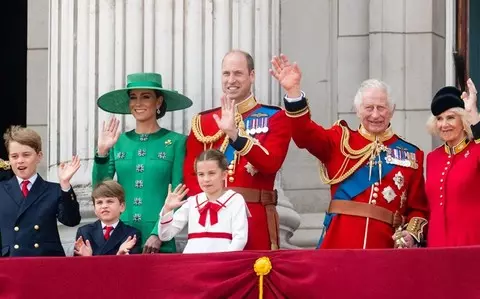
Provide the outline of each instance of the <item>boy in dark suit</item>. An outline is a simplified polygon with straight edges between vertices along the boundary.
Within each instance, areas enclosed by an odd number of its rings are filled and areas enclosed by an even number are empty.
[[[72,177],[80,167],[80,160],[76,155],[69,164],[61,163],[58,169],[58,176],[60,184],[46,181],[37,173],[37,167],[43,156],[41,149],[41,139],[38,133],[31,129],[18,126],[13,126],[3,135],[8,153],[10,166],[14,174],[12,178],[0,182],[0,226],[2,248],[1,255],[14,257],[21,256],[66,256],[61,243],[57,226],[57,220],[67,226],[77,226],[80,222],[79,205],[70,182]]]
[[[107,180],[98,184],[92,192],[92,199],[95,213],[98,218],[96,222],[82,226],[78,229],[76,239],[74,250],[75,254],[80,256],[103,255],[118,255],[141,252],[141,232],[134,227],[124,224],[120,219],[120,214],[125,211],[125,196],[123,188],[118,182],[111,180]]]

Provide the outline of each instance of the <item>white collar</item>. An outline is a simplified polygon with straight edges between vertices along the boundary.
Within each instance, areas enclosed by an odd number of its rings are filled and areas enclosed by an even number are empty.
[[[119,220],[116,221],[116,222],[111,225],[110,226],[111,226],[115,229],[119,223]],[[102,229],[105,229],[106,225],[107,227],[108,225],[104,223],[101,221]]]
[[[34,183],[38,177],[38,173],[35,173],[35,174],[27,180],[30,182],[30,183],[32,187]],[[22,183],[24,180],[25,182],[25,180],[17,176],[16,177],[19,184],[20,187]]]

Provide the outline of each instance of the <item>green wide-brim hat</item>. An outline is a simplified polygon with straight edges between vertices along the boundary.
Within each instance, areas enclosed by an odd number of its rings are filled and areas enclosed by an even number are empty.
[[[158,90],[162,92],[164,101],[166,104],[166,111],[172,111],[185,109],[189,107],[193,104],[190,99],[174,90],[165,89],[162,85],[162,76],[157,73],[135,73],[127,75],[127,84],[125,88],[115,90],[104,94],[97,99],[97,104],[102,110],[113,113],[120,114],[130,114],[129,102],[130,100],[128,90],[139,89],[143,89]]]

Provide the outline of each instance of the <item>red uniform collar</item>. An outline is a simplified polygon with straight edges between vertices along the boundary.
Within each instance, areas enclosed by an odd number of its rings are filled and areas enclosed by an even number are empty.
[[[445,152],[450,155],[454,155],[459,153],[463,151],[466,148],[470,141],[466,138],[465,138],[456,145],[452,147],[449,147],[445,142],[444,146]]]

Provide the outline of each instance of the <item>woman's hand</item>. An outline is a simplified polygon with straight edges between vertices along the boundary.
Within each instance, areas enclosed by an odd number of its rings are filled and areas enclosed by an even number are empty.
[[[113,147],[118,140],[120,135],[120,131],[118,130],[120,121],[115,117],[113,116],[107,123],[103,122],[103,128],[98,138],[97,151],[98,155],[103,156],[108,155],[109,150]]]

